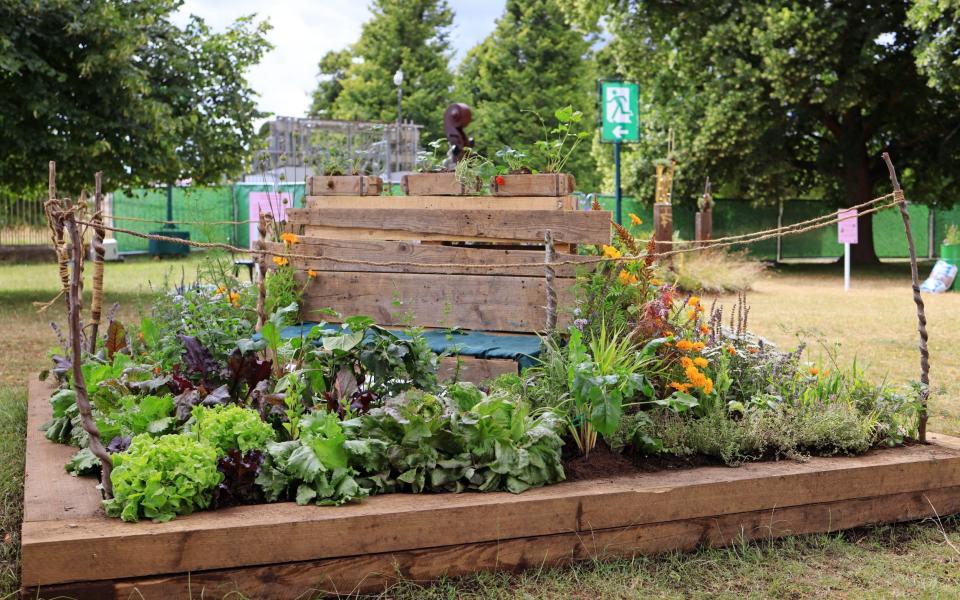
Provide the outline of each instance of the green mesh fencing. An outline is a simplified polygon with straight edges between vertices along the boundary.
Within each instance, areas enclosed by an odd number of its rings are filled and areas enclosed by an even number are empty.
[[[745,200],[725,200],[717,201],[713,210],[713,237],[718,238],[771,229],[778,227],[778,206],[754,206]],[[780,259],[835,258],[843,255],[843,246],[837,242],[837,226],[831,225],[821,229],[781,238]],[[909,256],[901,215],[894,207],[873,215],[873,237],[877,254],[882,258],[903,258]],[[821,201],[794,200],[783,203],[782,225],[786,226],[830,213],[835,208]],[[928,257],[931,210],[927,206],[910,204],[908,208],[917,252],[920,257]],[[631,228],[636,235],[649,235],[652,228],[652,205],[637,202],[633,197],[622,197],[622,213],[624,224],[629,224],[628,214],[634,213],[644,221],[643,225]],[[690,206],[673,206],[674,229],[685,241],[694,239],[694,209]],[[935,255],[949,223],[960,223],[960,206],[949,211],[941,210],[934,213]],[[748,252],[757,259],[777,260],[777,239],[773,238],[747,245]],[[615,197],[603,195],[597,198],[605,210],[615,210]]]
[[[172,195],[173,221],[215,222],[235,220],[231,186],[215,186],[211,187],[174,187]],[[112,213],[115,226],[143,233],[162,232],[163,224],[127,220],[123,217],[161,221],[166,220],[166,209],[167,189],[163,188],[135,189],[128,192],[120,191],[113,192]],[[229,225],[200,224],[196,225],[177,225],[176,229],[188,231],[192,241],[234,243],[233,227]],[[148,251],[148,240],[127,234],[116,234],[118,251],[126,253]]]

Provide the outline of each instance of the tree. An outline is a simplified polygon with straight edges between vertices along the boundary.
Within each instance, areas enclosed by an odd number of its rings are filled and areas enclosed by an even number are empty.
[[[592,130],[596,119],[595,106],[594,71],[589,43],[582,34],[569,26],[556,0],[508,0],[503,13],[491,34],[468,52],[458,70],[455,89],[455,100],[464,102],[472,107],[474,119],[467,131],[475,138],[478,152],[490,156],[505,146],[522,150],[530,148],[545,133],[537,114],[550,125],[555,109],[569,105],[585,114],[584,120]],[[597,182],[595,163],[585,142],[571,159],[568,170],[576,174],[579,189],[593,189]]]
[[[397,118],[396,89],[392,81],[395,72],[401,68],[404,74],[402,108],[403,116],[423,126],[425,135],[430,139],[443,136],[442,116],[448,102],[452,78],[449,68],[450,47],[449,34],[453,19],[453,13],[445,0],[374,0],[371,20],[364,24],[360,38],[352,49],[356,59],[352,61],[342,81],[342,90],[337,97],[333,109],[334,117],[343,119],[393,121]]]
[[[337,51],[329,51],[321,59],[318,66],[318,85],[312,95],[312,101],[308,116],[315,117],[331,116],[335,103],[343,88],[343,81],[351,64],[353,56],[351,49],[347,48]]]
[[[958,154],[960,137],[947,134],[960,125],[956,96],[929,86],[914,54],[922,50],[918,32],[907,24],[907,0],[824,2],[791,0],[695,3],[660,1],[607,0],[603,2],[578,1],[572,10],[582,24],[594,27],[604,15],[615,38],[611,42],[620,73],[641,82],[641,117],[644,139],[627,158],[627,185],[650,195],[652,160],[665,156],[667,131],[673,129],[677,142],[676,155],[681,167],[676,179],[677,196],[694,199],[706,175],[721,184],[721,191],[760,200],[788,198],[809,194],[850,207],[890,190],[880,153],[889,151],[902,173],[908,199],[932,203],[950,201],[942,193]],[[860,242],[852,255],[858,263],[876,262],[870,214],[860,218]]]
[[[255,136],[252,120],[262,115],[255,109],[255,95],[243,75],[249,66],[257,63],[269,46],[264,36],[270,27],[244,16],[222,33],[213,33],[203,21],[194,17],[182,30],[170,22],[180,0],[132,0],[124,3],[107,0],[59,0],[38,3],[31,0],[10,0],[0,5],[0,146],[0,185],[13,192],[31,190],[46,179],[47,161],[57,160],[59,188],[67,194],[91,185],[94,171],[103,171],[105,187],[162,183],[189,177],[204,183],[242,173]]]

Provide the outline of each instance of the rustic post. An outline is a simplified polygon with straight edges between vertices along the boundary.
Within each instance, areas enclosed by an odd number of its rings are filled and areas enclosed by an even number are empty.
[[[707,178],[703,195],[698,202],[698,211],[695,216],[695,239],[697,247],[702,247],[707,242],[712,239],[712,208],[713,204],[711,192],[711,181]]]
[[[89,436],[89,447],[92,453],[101,460],[102,468],[102,485],[105,497],[109,499],[113,496],[111,479],[112,461],[101,441],[99,431],[93,417],[82,370],[83,352],[81,338],[82,333],[81,320],[82,298],[83,242],[73,209],[67,209],[65,218],[72,246],[71,273],[67,298],[68,304],[68,322],[70,335],[72,378],[82,426]]]
[[[894,196],[899,206],[901,216],[904,224],[910,257],[913,297],[917,311],[921,373],[920,380],[922,387],[920,394],[921,408],[919,418],[918,432],[919,442],[926,443],[926,428],[928,417],[927,407],[929,394],[929,365],[928,334],[926,328],[925,308],[920,289],[916,249],[910,225],[910,219],[905,200],[893,163],[888,153],[884,152],[882,158],[886,164],[894,191]]]
[[[92,243],[94,266],[92,297],[91,306],[91,329],[89,341],[89,352],[92,354],[96,352],[99,325],[101,321],[103,294],[104,257],[105,253],[103,243],[105,236],[105,231],[103,227],[102,184],[102,172],[97,171],[95,175],[95,187],[94,210],[92,219],[94,232],[94,237]]]
[[[260,211],[258,221],[257,260],[258,270],[258,296],[256,309],[257,315],[257,321],[256,330],[260,331],[267,319],[265,312],[267,263],[266,256],[267,214]]]
[[[545,233],[544,237],[545,241],[545,273],[547,302],[546,303],[546,331],[548,335],[556,328],[557,320],[557,295],[555,287],[555,271],[552,263],[555,261],[555,251],[552,233],[548,228]]]
[[[56,196],[56,161],[48,161],[48,198],[47,203],[49,207],[47,214],[52,230],[52,240],[57,258],[61,285],[61,293],[65,295],[68,293],[69,280],[68,265],[68,258],[64,236],[63,223],[60,203]]]
[[[670,250],[673,237],[673,227],[671,191],[675,162],[671,160],[669,169],[665,169],[663,164],[657,164],[656,169],[656,184],[655,201],[653,209],[654,225],[654,238],[656,242],[656,254],[662,254]]]

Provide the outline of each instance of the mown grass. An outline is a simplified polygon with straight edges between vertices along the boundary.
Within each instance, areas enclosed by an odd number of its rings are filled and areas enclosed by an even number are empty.
[[[520,574],[486,574],[424,586],[401,584],[384,593],[383,598],[659,598],[700,597],[739,598],[915,597],[938,598],[960,597],[960,519],[951,519],[739,545],[730,548],[608,562],[590,562],[562,568],[535,570]],[[798,332],[811,341],[811,358],[817,359],[819,338],[828,346],[839,341],[838,361],[847,365],[855,359],[874,377],[902,383],[917,378],[916,324],[907,268],[901,264],[854,272],[854,289],[845,294],[836,265],[782,267],[762,275],[751,294],[751,328],[782,344],[794,345]],[[53,341],[49,321],[64,322],[62,300],[40,315],[32,303],[51,299],[58,287],[55,265],[36,265],[0,266],[0,435],[0,600],[17,593],[19,524],[22,512],[22,465],[27,377],[46,366],[46,351]],[[960,339],[960,293],[926,298],[931,339],[933,430],[960,434],[960,362],[954,356],[954,340]],[[192,279],[198,259],[161,263],[145,260],[107,265],[107,302],[121,302],[120,318],[131,320],[166,280]],[[734,298],[724,295],[720,300],[729,305]]]

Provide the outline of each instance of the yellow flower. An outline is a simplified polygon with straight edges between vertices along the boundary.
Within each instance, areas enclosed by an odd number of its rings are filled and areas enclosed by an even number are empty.
[[[682,339],[676,342],[676,346],[678,350],[685,352],[693,349],[694,345],[690,340]]]
[[[688,301],[688,305],[692,307],[694,307],[698,306],[700,302],[700,298],[697,296],[691,296],[689,300]]]
[[[709,362],[706,358],[702,357],[695,357],[692,362],[696,365],[702,368],[706,368],[708,366]]]
[[[602,252],[604,257],[612,259],[618,259],[622,257],[622,253],[614,247],[607,245],[602,245]]]
[[[228,289],[223,286],[218,286],[216,290],[216,294],[223,294],[228,291],[226,290]]]
[[[714,388],[714,384],[711,378],[707,377],[706,380],[701,388],[705,394],[711,394]]]
[[[699,342],[694,342],[692,345],[692,349],[698,352],[702,351],[705,347],[705,343],[701,342],[697,341]]]
[[[316,278],[318,275],[317,271],[313,270],[314,269],[309,269],[307,272],[308,277],[311,278]]]
[[[229,301],[234,307],[239,307],[240,303],[240,294],[237,292],[230,292],[228,296]]]
[[[296,234],[287,232],[288,233],[282,233],[280,237],[281,241],[288,245],[295,244],[299,242],[298,236]]]
[[[689,320],[693,320],[697,317],[697,312],[694,310],[690,310],[687,312],[687,316]]]
[[[680,364],[686,369],[691,367],[694,365],[694,361],[689,358],[689,357],[684,356],[680,358]]]
[[[289,260],[287,258],[283,257],[275,256],[272,260],[276,265],[281,266],[285,266],[289,264]]]
[[[663,281],[659,279],[653,278],[650,280],[650,284],[654,286],[659,286],[663,285]]]
[[[620,283],[624,285],[628,285],[632,284],[637,283],[638,279],[636,276],[632,275],[625,270],[621,270],[618,276]]]
[[[636,226],[642,225],[643,221],[637,215],[633,213],[629,213],[629,217],[633,225]]]

